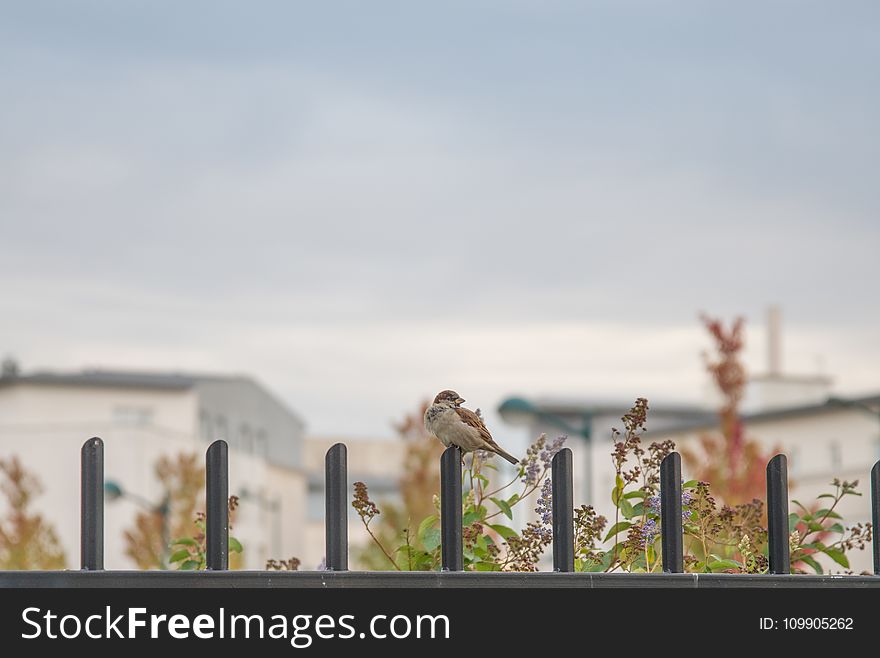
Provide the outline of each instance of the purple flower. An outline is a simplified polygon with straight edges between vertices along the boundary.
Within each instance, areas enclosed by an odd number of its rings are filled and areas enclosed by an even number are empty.
[[[540,468],[536,460],[529,460],[528,464],[525,469],[524,482],[527,484],[532,484],[536,482],[540,474]]]
[[[641,529],[641,537],[646,545],[649,545],[653,543],[657,534],[657,525],[655,519],[648,519],[643,525]]]
[[[535,511],[540,516],[542,524],[546,526],[552,524],[552,482],[550,477],[547,477],[542,486],[540,495],[537,501]]]
[[[563,446],[568,437],[564,435],[561,435],[555,439],[539,453],[539,457],[545,469],[549,469],[551,466],[552,460],[555,455]]]
[[[688,508],[693,501],[693,495],[688,491],[684,491],[681,496],[682,512],[682,520],[686,521],[690,520],[691,511]],[[649,496],[647,500],[648,505],[652,512],[659,515],[661,511],[661,499],[660,495]]]

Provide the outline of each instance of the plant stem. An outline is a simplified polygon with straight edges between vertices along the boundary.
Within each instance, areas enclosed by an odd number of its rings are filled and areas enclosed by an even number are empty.
[[[394,559],[393,559],[384,546],[374,534],[369,527],[369,523],[365,521],[364,526],[370,536],[373,540],[379,547],[382,551],[385,556],[398,571],[402,571]]]

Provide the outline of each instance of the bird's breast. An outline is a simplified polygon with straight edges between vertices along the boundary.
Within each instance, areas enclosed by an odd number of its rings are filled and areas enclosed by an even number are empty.
[[[436,436],[447,446],[454,444],[466,450],[472,450],[482,445],[478,430],[468,425],[461,420],[455,410],[450,408],[438,408],[433,412],[431,407],[425,414],[425,424],[428,431]]]

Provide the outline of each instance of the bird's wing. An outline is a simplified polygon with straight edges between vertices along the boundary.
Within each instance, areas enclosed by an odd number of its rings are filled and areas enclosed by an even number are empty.
[[[468,409],[460,407],[456,407],[455,410],[462,421],[466,424],[477,429],[484,440],[492,446],[496,445],[494,440],[483,422],[476,413]]]

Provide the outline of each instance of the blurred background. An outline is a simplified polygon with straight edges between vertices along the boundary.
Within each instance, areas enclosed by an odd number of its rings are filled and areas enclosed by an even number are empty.
[[[398,500],[406,450],[421,413],[421,404],[451,387],[482,413],[498,442],[519,457],[540,432],[567,433],[576,458],[576,501],[603,505],[611,485],[610,430],[638,396],[650,400],[648,429],[684,445],[715,429],[725,400],[706,364],[718,342],[700,318],[702,312],[730,327],[741,316],[743,347],[736,354],[748,376],[737,403],[748,434],[766,450],[785,449],[795,486],[818,488],[849,473],[864,479],[880,451],[878,158],[880,7],[873,2],[447,2],[67,2],[0,2],[0,359],[0,455],[12,491],[26,490],[49,565],[78,564],[78,447],[92,434],[107,441],[107,477],[120,491],[107,509],[107,568],[161,566],[160,525],[184,528],[199,501],[169,511],[165,497],[199,488],[200,472],[184,458],[218,437],[231,442],[231,491],[242,497],[235,528],[245,547],[241,566],[261,568],[267,559],[296,556],[313,569],[323,557],[323,451],[337,440],[349,444],[351,478],[367,481],[375,497]],[[869,516],[863,498],[850,512],[853,521]]]

